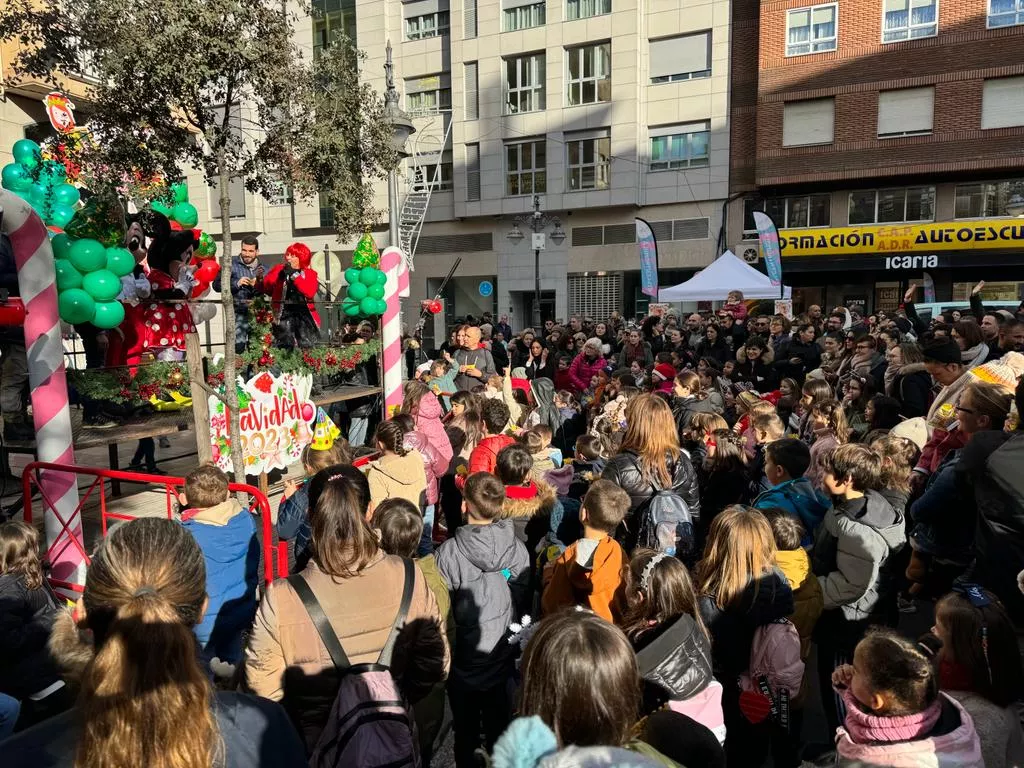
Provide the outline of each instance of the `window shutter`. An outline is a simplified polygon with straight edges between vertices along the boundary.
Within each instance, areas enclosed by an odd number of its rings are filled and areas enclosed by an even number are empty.
[[[477,38],[477,0],[465,0],[464,13],[464,39]]]
[[[783,146],[795,146],[833,143],[834,137],[834,98],[789,102],[784,105]]]
[[[877,133],[879,137],[908,135],[930,133],[933,127],[934,87],[923,87],[879,92],[879,100]]]
[[[480,147],[478,143],[466,144],[466,178],[467,190],[466,197],[467,201],[476,201],[480,200]]]
[[[479,120],[478,74],[478,62],[466,62],[464,65],[464,76],[465,120]]]
[[[710,70],[710,50],[711,32],[703,32],[697,34],[650,41],[650,77],[658,77]]]
[[[411,2],[403,4],[403,18],[407,19],[449,10],[449,4],[448,0],[418,0],[415,2]]]
[[[993,79],[984,81],[981,129],[989,129],[1024,125],[1024,76]]]
[[[536,0],[503,0],[502,5],[503,10],[507,10],[520,7],[524,7],[539,4],[543,4]]]

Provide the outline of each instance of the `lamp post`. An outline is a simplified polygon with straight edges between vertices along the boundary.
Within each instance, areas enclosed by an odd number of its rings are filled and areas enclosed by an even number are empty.
[[[545,249],[545,244],[547,235],[545,231],[549,225],[554,227],[549,237],[558,245],[562,243],[566,236],[559,218],[543,213],[540,209],[540,202],[539,195],[533,195],[533,210],[531,214],[514,217],[512,229],[505,235],[514,246],[524,239],[525,236],[519,225],[524,224],[532,234],[532,242],[535,258],[535,270],[534,303],[532,315],[532,323],[534,328],[538,330],[543,326],[541,310],[540,252]]]
[[[399,240],[398,177],[398,166],[403,158],[409,156],[405,148],[408,139],[416,130],[411,121],[409,115],[400,108],[398,93],[395,87],[393,74],[392,47],[388,39],[386,47],[386,59],[384,67],[386,78],[385,105],[385,114],[393,127],[392,146],[398,156],[396,166],[389,171],[388,179],[389,240],[391,246],[401,247]]]

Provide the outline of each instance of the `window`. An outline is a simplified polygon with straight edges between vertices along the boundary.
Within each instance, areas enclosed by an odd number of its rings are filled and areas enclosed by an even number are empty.
[[[935,191],[934,187],[910,187],[890,189],[861,191],[851,193],[849,200],[849,224],[897,223],[934,220],[934,211]]]
[[[543,110],[545,106],[545,60],[543,52],[505,59],[505,114],[515,114]]]
[[[1016,179],[993,182],[957,185],[955,192],[954,218],[974,218],[1001,217],[1007,215],[1006,207],[1014,195],[1024,196],[1024,179]]]
[[[464,39],[471,39],[477,37],[477,4],[476,0],[466,0],[464,7]]]
[[[888,138],[929,134],[933,131],[934,87],[913,88],[879,92],[877,136],[880,138]]]
[[[505,0],[503,11],[503,31],[515,31],[545,25],[545,3],[531,0]]]
[[[837,46],[837,26],[838,4],[829,4],[788,10],[786,20],[786,33],[787,37],[786,56],[803,55],[835,50]]]
[[[267,198],[269,206],[284,206],[291,205],[293,201],[293,196],[291,186],[283,182],[275,182],[273,189]]]
[[[413,180],[413,190],[419,190],[430,189],[435,192],[449,191],[453,190],[453,165],[451,151],[446,151],[440,157],[436,154],[416,157],[421,163],[412,167]]]
[[[650,41],[650,82],[654,84],[681,81],[699,78],[711,77],[711,32],[702,32],[697,34],[660,39]]]
[[[883,0],[882,40],[884,43],[935,36],[937,32],[937,0]]]
[[[314,58],[318,57],[321,53],[343,35],[355,44],[356,39],[356,16],[354,0],[345,0],[341,3],[336,0],[313,0],[313,50]]]
[[[611,0],[567,0],[566,13],[566,21],[603,15],[611,13]]]
[[[981,129],[989,129],[1024,125],[1024,76],[984,80]]]
[[[450,111],[452,106],[450,77],[447,73],[406,80],[405,85],[406,94],[405,98],[406,110],[414,115],[437,114],[443,111]]]
[[[651,156],[649,170],[654,171],[700,167],[707,167],[709,159],[709,121],[688,124],[651,130]]]
[[[991,28],[1018,25],[1024,24],[1024,0],[989,0],[988,17],[988,27]]]
[[[744,233],[756,232],[756,226],[752,215],[754,211],[761,211],[770,215],[778,228],[828,227],[831,223],[831,195],[827,193],[764,199],[748,198],[744,200]]]
[[[611,80],[610,41],[576,48],[566,49],[568,65],[568,105],[573,106],[610,101]]]
[[[449,34],[449,11],[440,11],[438,12],[405,19],[407,40],[416,40],[430,38]]]
[[[783,147],[795,146],[829,144],[833,142],[834,128],[834,98],[789,102],[784,103],[783,134]]]
[[[479,89],[478,66],[478,62],[474,61],[464,63],[464,104],[465,120],[469,121],[479,119],[479,100],[478,95]]]
[[[580,134],[566,134],[566,145],[567,167],[570,191],[593,190],[607,189],[609,181],[610,151],[610,137],[607,130],[595,132],[587,132]]]
[[[480,187],[481,183],[480,176],[480,145],[476,143],[466,145],[466,197],[467,201],[476,201],[480,200]]]
[[[505,145],[506,169],[506,196],[526,195],[546,192],[546,146],[544,140],[532,140],[524,142],[509,143]]]

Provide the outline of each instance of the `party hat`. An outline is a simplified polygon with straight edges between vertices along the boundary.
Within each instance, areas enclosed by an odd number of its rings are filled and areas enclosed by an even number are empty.
[[[329,450],[333,445],[335,440],[341,433],[339,429],[325,412],[322,407],[318,407],[313,434],[313,439],[311,445],[311,449],[316,450]]]

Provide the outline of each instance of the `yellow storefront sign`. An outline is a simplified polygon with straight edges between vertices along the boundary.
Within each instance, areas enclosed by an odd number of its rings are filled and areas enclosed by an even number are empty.
[[[981,221],[955,222],[939,222],[919,224],[894,224],[830,228],[784,229],[778,231],[782,257],[829,256],[952,251],[984,249],[1024,249],[1024,218],[1007,218]]]

